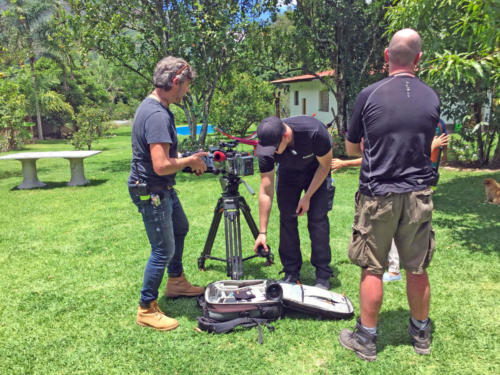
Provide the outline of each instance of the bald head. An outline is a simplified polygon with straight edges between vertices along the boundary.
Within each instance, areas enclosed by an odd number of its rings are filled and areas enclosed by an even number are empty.
[[[421,51],[421,39],[418,33],[412,29],[402,29],[394,34],[390,42],[388,49],[388,53],[389,63],[401,67],[412,67],[417,57]]]

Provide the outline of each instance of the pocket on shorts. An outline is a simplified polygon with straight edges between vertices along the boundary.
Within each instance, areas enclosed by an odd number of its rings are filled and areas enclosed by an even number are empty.
[[[428,189],[412,193],[412,198],[411,206],[414,208],[410,214],[413,223],[423,223],[431,220],[433,208],[432,193],[432,189]]]
[[[355,264],[363,268],[367,267],[369,263],[369,259],[367,245],[366,241],[363,237],[359,230],[353,228],[352,236],[351,241],[349,245],[348,252],[348,256],[351,261]]]
[[[384,196],[370,197],[366,198],[364,203],[367,211],[369,212],[371,220],[383,221],[387,221],[391,219],[393,215],[393,195],[389,194]]]
[[[434,253],[435,243],[435,233],[433,229],[430,230],[429,239],[429,244],[427,252],[426,257],[423,264],[423,269],[426,269],[429,265],[432,259]]]

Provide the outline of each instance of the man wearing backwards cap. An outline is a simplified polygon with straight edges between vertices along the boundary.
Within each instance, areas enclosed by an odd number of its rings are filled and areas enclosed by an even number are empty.
[[[308,219],[308,226],[311,242],[311,263],[316,269],[316,286],[329,290],[332,271],[329,265],[331,258],[331,251],[329,243],[329,231],[327,185],[325,179],[329,172],[332,158],[332,146],[330,137],[323,123],[309,116],[296,116],[282,120],[276,117],[265,118],[260,124],[257,131],[259,141],[256,151],[258,157],[261,180],[259,195],[259,210],[260,232],[255,241],[254,251],[261,245],[267,249],[267,229],[274,193],[274,164],[278,165],[277,170],[277,201],[280,212],[280,238],[279,253],[286,281],[295,282],[299,280],[302,261],[297,217],[307,213]]]

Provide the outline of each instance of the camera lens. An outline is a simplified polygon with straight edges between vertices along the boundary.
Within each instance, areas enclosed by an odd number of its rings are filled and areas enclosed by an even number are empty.
[[[267,299],[272,301],[281,300],[283,292],[282,288],[279,284],[275,282],[271,282],[266,288],[266,297]]]

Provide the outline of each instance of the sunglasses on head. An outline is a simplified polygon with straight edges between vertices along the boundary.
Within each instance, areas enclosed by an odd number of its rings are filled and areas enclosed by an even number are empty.
[[[187,64],[183,65],[175,74],[175,76],[176,76],[180,75],[183,71],[189,67],[189,65]]]

